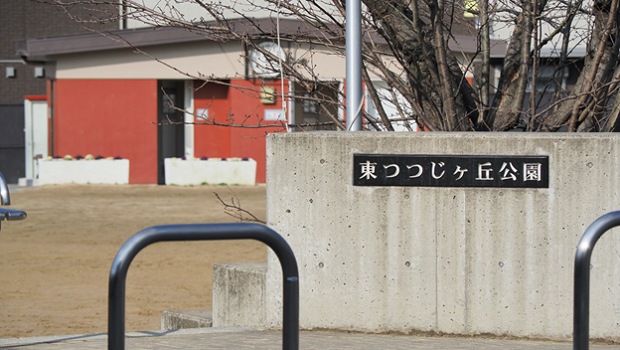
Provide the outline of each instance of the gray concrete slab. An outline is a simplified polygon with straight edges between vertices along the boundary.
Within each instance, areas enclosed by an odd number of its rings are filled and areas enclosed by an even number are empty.
[[[16,184],[8,184],[9,192],[12,193],[16,193],[21,192],[19,191],[25,187],[20,186]]]
[[[305,331],[300,333],[300,350],[390,350],[413,349],[474,350],[499,349],[504,350],[568,350],[572,348],[572,344],[568,342],[563,343],[539,341],[445,337],[424,337],[400,335],[383,335],[311,331]],[[125,347],[132,350],[169,349],[205,349],[238,350],[248,349],[257,350],[270,350],[281,349],[281,332],[265,331],[236,328],[202,328],[171,331],[151,331],[128,333]],[[58,337],[25,338],[17,339],[0,339],[0,349],[41,350],[102,350],[107,349],[107,335],[82,335]],[[594,350],[611,350],[620,349],[620,345],[597,345],[589,347]]]
[[[164,311],[161,316],[161,330],[170,330],[212,327],[213,323],[212,310],[190,310],[188,311]]]
[[[12,193],[18,193],[23,191],[24,190],[32,189],[33,188],[38,187],[36,186],[21,186],[18,184],[8,184],[9,192]]]

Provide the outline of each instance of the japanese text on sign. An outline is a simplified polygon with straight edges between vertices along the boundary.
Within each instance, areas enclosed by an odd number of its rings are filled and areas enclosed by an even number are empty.
[[[468,156],[424,155],[391,155],[369,154],[355,154],[354,159],[353,185],[358,186],[424,186],[447,187],[501,187],[524,188],[548,188],[548,167],[549,162],[547,156]]]

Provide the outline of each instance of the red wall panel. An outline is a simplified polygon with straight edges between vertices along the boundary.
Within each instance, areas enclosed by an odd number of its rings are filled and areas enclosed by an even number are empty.
[[[118,156],[130,160],[130,183],[138,184],[145,183],[157,183],[157,126],[152,123],[157,120],[157,80],[58,80],[54,85],[55,151],[56,155],[87,155]]]
[[[229,86],[213,83],[202,86],[202,82],[194,82],[198,89],[194,93],[194,104],[196,109],[208,109],[209,118],[218,122],[226,123],[230,110],[231,102],[229,99]],[[217,158],[230,157],[230,133],[227,127],[200,125],[196,125],[194,129],[195,139],[194,147],[195,151],[195,157],[200,157],[205,156],[211,158],[215,157]],[[200,124],[200,119],[196,121]]]
[[[203,86],[201,82],[195,82],[194,105],[197,110],[207,108],[209,112],[209,118],[217,122],[222,123],[252,126],[260,124],[272,124],[274,123],[262,120],[266,109],[282,109],[282,104],[279,97],[275,104],[262,104],[260,96],[261,87],[267,85],[276,88],[276,94],[280,93],[281,87],[279,81],[266,82],[258,80],[229,80],[230,86],[214,83],[209,83]],[[195,125],[195,157],[202,156],[224,158],[235,157],[248,157],[257,160],[257,174],[256,181],[263,184],[266,180],[265,140],[268,133],[285,131],[285,127],[246,128],[206,125]],[[288,93],[288,82],[285,82],[285,93]]]

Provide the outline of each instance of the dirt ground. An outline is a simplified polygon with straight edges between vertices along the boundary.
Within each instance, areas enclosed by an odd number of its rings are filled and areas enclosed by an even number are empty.
[[[3,221],[0,233],[0,338],[6,338],[107,332],[107,292],[110,266],[119,248],[133,234],[149,226],[165,224],[236,222],[226,214],[213,193],[217,192],[227,201],[236,194],[242,206],[264,220],[265,216],[265,186],[206,186],[186,187],[146,185],[50,185],[36,188],[21,189],[19,193],[12,193],[12,209],[26,210],[29,216],[25,221],[9,222]],[[254,241],[219,241],[215,242],[191,242],[159,243],[145,248],[132,263],[127,278],[126,307],[127,331],[160,329],[160,312],[167,310],[211,310],[213,264],[218,262],[257,261],[266,260],[266,246]]]

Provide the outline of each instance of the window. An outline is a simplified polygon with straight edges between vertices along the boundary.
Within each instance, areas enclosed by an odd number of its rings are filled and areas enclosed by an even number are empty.
[[[555,92],[558,84],[561,84],[563,78],[561,73],[559,72],[556,73],[556,66],[552,65],[547,66],[543,66],[538,68],[538,73],[536,79],[536,92],[542,93],[547,92]],[[530,70],[529,76],[529,80],[526,88],[526,92],[531,92],[532,71]]]

